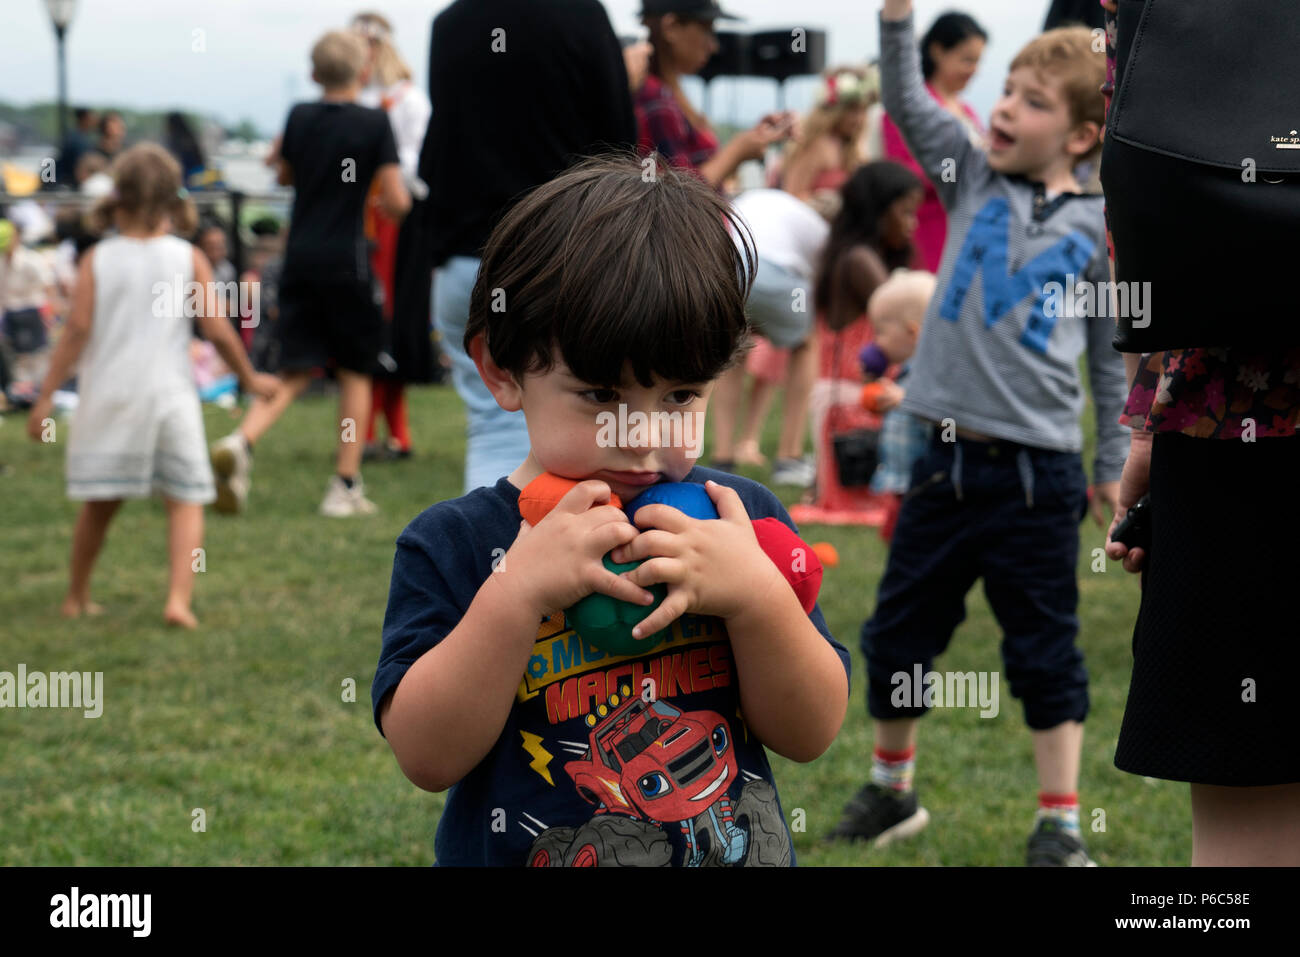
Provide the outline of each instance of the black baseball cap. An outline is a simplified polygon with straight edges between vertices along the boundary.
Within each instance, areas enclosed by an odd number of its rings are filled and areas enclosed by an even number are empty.
[[[643,17],[659,16],[671,13],[697,20],[710,21],[719,19],[740,21],[744,19],[723,10],[713,0],[642,0],[642,8],[639,15]]]

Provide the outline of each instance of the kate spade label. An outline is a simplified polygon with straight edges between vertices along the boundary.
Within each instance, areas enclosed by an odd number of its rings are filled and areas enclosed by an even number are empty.
[[[1270,137],[1270,141],[1274,144],[1276,149],[1283,150],[1300,150],[1300,133],[1294,129],[1286,136],[1274,136]]]

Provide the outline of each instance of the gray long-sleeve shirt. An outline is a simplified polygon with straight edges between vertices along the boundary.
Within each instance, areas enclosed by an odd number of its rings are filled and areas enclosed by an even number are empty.
[[[1096,407],[1097,433],[1094,482],[1118,481],[1129,448],[1128,428],[1117,423],[1126,399],[1127,383],[1122,356],[1111,345],[1115,322],[1104,305],[1081,317],[1075,307],[1076,282],[1101,283],[1110,280],[1101,195],[1065,194],[1048,202],[1039,183],[993,171],[982,150],[972,145],[960,121],[941,107],[925,89],[911,15],[900,22],[881,19],[882,101],[912,153],[934,184],[948,215],[948,233],[938,274],[937,292],[929,305],[901,409],[932,421],[954,420],[956,426],[1036,447],[1073,452],[1082,451],[1081,415],[1086,401],[1079,371],[1079,357],[1086,347],[1091,390]]]

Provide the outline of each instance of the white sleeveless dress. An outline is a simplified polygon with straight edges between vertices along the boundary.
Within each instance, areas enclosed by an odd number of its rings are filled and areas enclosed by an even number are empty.
[[[79,401],[71,422],[67,453],[67,495],[75,501],[149,497],[155,490],[175,500],[207,504],[216,498],[198,395],[189,355],[193,313],[186,308],[193,279],[193,255],[190,243],[173,236],[138,239],[118,236],[101,241],[93,248],[94,312],[89,340],[82,354],[77,377]]]

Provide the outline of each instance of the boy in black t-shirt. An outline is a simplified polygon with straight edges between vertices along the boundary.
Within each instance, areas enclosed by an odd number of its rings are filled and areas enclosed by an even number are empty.
[[[752,520],[774,518],[796,532],[780,500],[756,481],[695,466],[709,395],[718,376],[742,358],[750,330],[744,308],[756,261],[750,240],[737,247],[730,229],[744,229],[724,199],[696,177],[667,168],[650,178],[639,160],[590,159],[535,190],[513,207],[489,236],[470,306],[464,344],[496,402],[526,418],[531,449],[508,476],[425,510],[399,536],[372,697],[375,719],[408,779],[428,791],[450,790],[434,844],[443,865],[788,865],[794,862],[791,834],[764,748],[805,763],[823,753],[840,728],[848,701],[848,652],[833,639],[819,606],[806,613],[785,577],[757,540]],[[651,637],[631,655],[596,646],[579,633],[565,611],[594,591],[642,606],[632,638]],[[611,504],[614,493],[625,503],[662,481],[703,485],[720,518],[699,521],[666,504],[643,505],[630,515]],[[534,527],[520,515],[520,491],[544,472],[577,482]],[[614,562],[643,563],[618,575],[601,562],[608,551]],[[651,612],[649,587],[667,584],[663,603]],[[791,570],[807,557],[795,547]]]
[[[349,32],[328,32],[312,49],[313,79],[323,87],[322,99],[293,106],[278,149],[279,183],[296,187],[279,293],[280,374],[285,384],[272,400],[255,399],[238,430],[213,445],[212,460],[218,487],[217,510],[239,512],[248,497],[251,447],[310,382],[312,368],[334,365],[338,377],[340,432],[336,471],[319,511],[334,517],[373,513],[377,507],[365,497],[359,471],[362,447],[357,425],[368,420],[372,373],[380,351],[382,317],[374,296],[363,227],[364,204],[374,201],[390,219],[401,221],[412,203],[403,184],[391,125],[385,112],[360,106],[354,101],[365,82],[367,54],[363,41]]]

